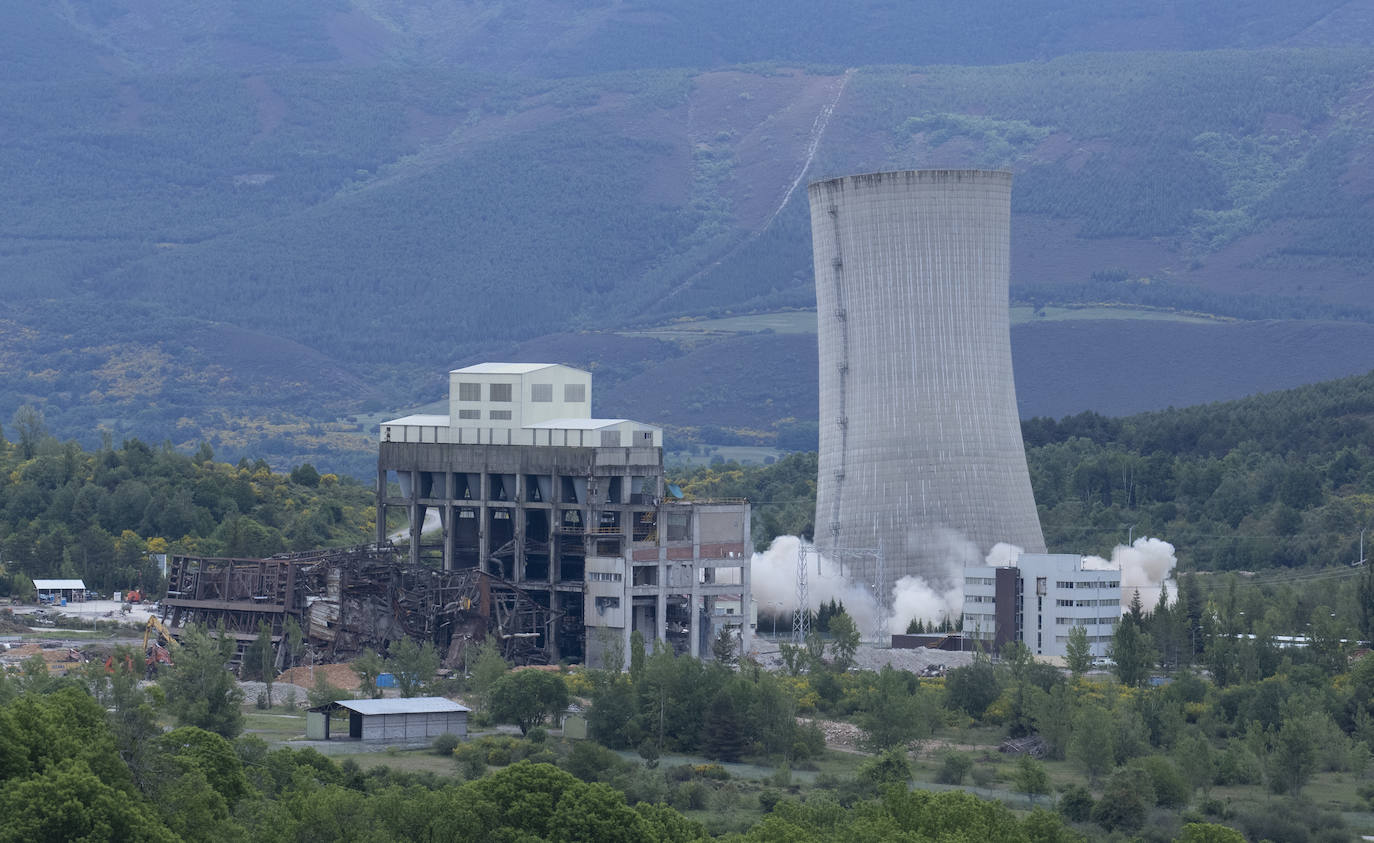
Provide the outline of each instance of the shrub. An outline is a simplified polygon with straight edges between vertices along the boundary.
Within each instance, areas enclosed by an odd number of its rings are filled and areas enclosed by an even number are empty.
[[[457,735],[450,733],[438,735],[433,742],[433,749],[436,754],[442,756],[447,756],[453,754],[454,750],[458,747],[460,740]]]
[[[997,779],[997,774],[995,768],[985,765],[977,765],[972,768],[971,772],[973,783],[979,787],[990,787]]]
[[[972,758],[965,754],[951,751],[945,753],[942,757],[940,767],[936,774],[936,781],[945,784],[960,785],[973,767]]]
[[[1075,785],[1068,788],[1063,794],[1058,805],[1059,812],[1066,819],[1072,822],[1085,822],[1089,820],[1095,805],[1095,801],[1089,791],[1081,785]]]
[[[1190,795],[1188,785],[1174,763],[1163,756],[1153,755],[1132,762],[1132,766],[1143,770],[1148,776],[1155,795],[1155,804],[1162,807],[1177,807],[1186,804]]]
[[[527,740],[531,743],[536,744],[541,744],[545,742],[547,738],[547,730],[541,727],[533,727],[526,735]]]
[[[677,788],[672,801],[673,806],[681,810],[704,810],[707,806],[709,791],[701,781],[690,781]]]
[[[486,752],[486,763],[491,766],[506,766],[512,763],[513,760],[511,747],[501,744],[488,744]]]
[[[482,777],[486,771],[486,751],[479,745],[472,743],[458,745],[452,752],[461,775],[467,780],[474,780]]]
[[[594,742],[585,740],[576,742],[562,764],[563,769],[585,782],[594,782],[603,780],[612,776],[621,770],[626,765],[616,753]]]
[[[862,783],[875,786],[886,784],[904,784],[912,778],[911,768],[904,751],[893,748],[865,762],[857,770],[857,778]]]
[[[761,809],[766,813],[771,812],[781,799],[781,795],[778,791],[770,789],[765,789],[759,793],[758,799]]]

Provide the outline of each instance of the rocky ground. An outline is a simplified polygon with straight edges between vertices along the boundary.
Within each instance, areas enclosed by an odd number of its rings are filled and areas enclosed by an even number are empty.
[[[899,670],[904,670],[921,675],[941,676],[948,669],[972,664],[974,654],[970,652],[953,652],[923,648],[907,649],[895,649],[867,644],[861,644],[855,655],[855,667],[868,670],[878,670],[887,665]],[[754,639],[754,656],[766,670],[781,670],[783,665],[778,645],[770,640]]]

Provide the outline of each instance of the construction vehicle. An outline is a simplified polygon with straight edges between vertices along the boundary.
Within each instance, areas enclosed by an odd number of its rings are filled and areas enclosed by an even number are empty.
[[[121,668],[126,673],[132,675],[134,672],[132,656],[127,652],[123,654],[122,659],[117,659],[115,654],[110,655],[105,661],[104,666],[107,674],[115,674],[117,670]]]
[[[130,589],[125,596],[125,602],[132,604],[138,604],[142,602],[143,596],[141,591],[137,589]]]
[[[155,616],[150,616],[147,622],[143,639],[143,648],[145,655],[145,676],[149,679],[155,678],[159,665],[171,666],[173,662],[171,654],[178,645],[169,628]]]

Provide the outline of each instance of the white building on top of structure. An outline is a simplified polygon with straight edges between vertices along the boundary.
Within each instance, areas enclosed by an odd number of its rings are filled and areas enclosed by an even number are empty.
[[[1021,641],[1033,655],[1064,658],[1070,631],[1076,626],[1084,627],[1093,656],[1105,656],[1121,614],[1121,572],[1117,569],[1083,568],[1084,557],[1076,554],[1038,554],[1022,553],[1013,565],[965,567],[964,572],[964,605],[963,628],[965,636],[983,641],[996,652],[1009,641]]]
[[[449,415],[418,414],[383,422],[381,441],[427,444],[515,445],[561,447],[662,447],[662,428],[625,419],[598,419],[591,416],[591,373],[559,364],[483,363],[450,371]]]

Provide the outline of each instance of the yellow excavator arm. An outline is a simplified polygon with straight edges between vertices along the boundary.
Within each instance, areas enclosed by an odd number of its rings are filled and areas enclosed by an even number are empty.
[[[155,631],[157,634],[156,642],[170,651],[178,645],[169,628],[157,617],[150,615],[146,625],[143,640],[143,649],[145,653],[148,651],[149,641]]]

